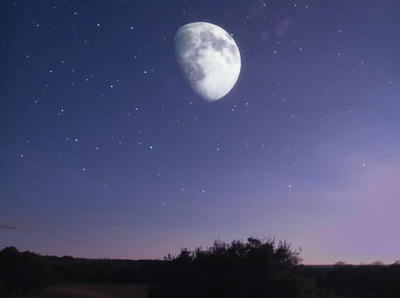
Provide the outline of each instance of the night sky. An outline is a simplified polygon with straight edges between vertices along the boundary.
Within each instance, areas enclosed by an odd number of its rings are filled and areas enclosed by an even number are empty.
[[[93,258],[162,258],[169,253],[176,254],[183,248],[208,247],[217,239],[229,242],[236,239],[273,237],[291,242],[294,249],[300,249],[305,264],[344,262],[353,263],[380,261],[390,264],[400,258],[400,65],[400,4],[399,0],[272,1],[196,0],[146,1],[133,0],[105,1],[60,0],[54,1],[5,1],[0,3],[0,229],[0,248],[10,246],[43,254]],[[238,82],[224,98],[214,102],[206,102],[190,89],[177,64],[174,54],[174,37],[178,28],[188,23],[201,21],[216,24],[231,34],[240,49],[242,65]]]

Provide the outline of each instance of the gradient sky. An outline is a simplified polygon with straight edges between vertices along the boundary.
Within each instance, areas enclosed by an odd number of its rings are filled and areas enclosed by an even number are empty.
[[[147,1],[124,0],[114,1],[65,0],[49,1],[1,1],[0,70],[0,249],[8,246],[50,255],[98,258],[161,258],[169,253],[176,254],[183,248],[208,247],[217,239],[229,241],[255,236],[260,238],[272,236],[292,243],[294,249],[301,248],[305,264],[344,262],[353,263],[380,261],[392,263],[400,258],[400,40],[400,2],[396,0],[274,1],[195,0]],[[174,55],[174,36],[179,26],[198,21],[210,22],[222,27],[233,36],[241,52],[242,69],[237,83],[228,95],[214,103],[204,101],[189,88],[178,67]]]

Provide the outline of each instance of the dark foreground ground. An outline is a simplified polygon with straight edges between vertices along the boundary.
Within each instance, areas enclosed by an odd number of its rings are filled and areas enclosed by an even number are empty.
[[[0,293],[0,298],[147,298],[146,286],[139,285],[121,284],[97,283],[83,283],[75,284],[67,283],[62,285],[47,287],[49,288],[24,291],[16,291],[6,294]]]
[[[86,285],[64,285],[47,288],[46,293],[49,298],[53,297],[66,298],[112,298],[116,297],[123,298],[146,298],[146,291],[143,286],[127,285],[88,284]]]

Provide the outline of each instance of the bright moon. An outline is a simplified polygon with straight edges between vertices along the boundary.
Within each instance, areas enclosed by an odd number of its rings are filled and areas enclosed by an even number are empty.
[[[196,22],[187,24],[179,28],[175,36],[175,49],[178,64],[184,76],[194,91],[206,101],[215,101],[226,95],[234,86],[238,78],[241,67],[241,60],[239,50],[233,38],[224,30],[218,26],[204,22]]]

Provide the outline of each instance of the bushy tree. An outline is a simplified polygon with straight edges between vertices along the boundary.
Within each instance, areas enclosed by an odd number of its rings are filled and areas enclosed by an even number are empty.
[[[181,250],[180,254],[174,257],[166,257],[169,261],[164,278],[160,285],[149,290],[148,296],[152,298],[165,297],[228,297],[232,298],[237,297],[310,297],[335,297],[326,295],[323,291],[319,290],[315,283],[301,277],[301,259],[298,251],[293,251],[289,243],[285,242],[276,243],[274,239],[261,240],[251,237],[246,242],[234,241],[229,244],[218,240],[208,249],[197,248],[193,252],[185,248]]]
[[[10,293],[17,290],[28,291],[32,289],[44,288],[49,285],[56,283],[61,277],[58,273],[54,271],[48,263],[43,258],[36,254],[28,251],[24,252],[20,252],[14,247],[8,247],[0,251],[0,276],[1,292],[5,293],[10,292]]]

